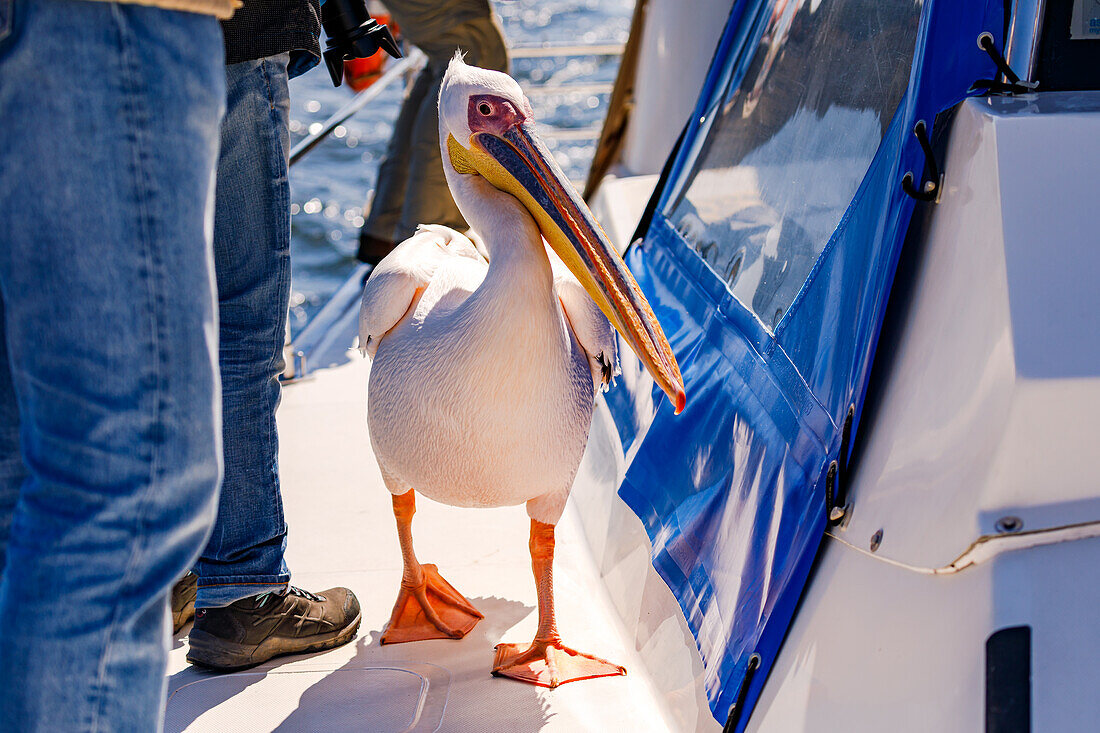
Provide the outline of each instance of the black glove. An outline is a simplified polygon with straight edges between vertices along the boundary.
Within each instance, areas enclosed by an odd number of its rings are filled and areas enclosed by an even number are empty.
[[[395,58],[399,59],[402,55],[388,27],[375,21],[367,11],[366,0],[325,0],[322,6],[322,25],[328,39],[323,56],[334,85],[340,86],[343,76],[343,63],[345,59],[363,58],[371,56],[381,48]]]

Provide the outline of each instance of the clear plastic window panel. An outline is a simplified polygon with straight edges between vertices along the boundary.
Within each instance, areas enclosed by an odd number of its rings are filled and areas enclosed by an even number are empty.
[[[668,207],[670,221],[726,282],[733,294],[771,330],[780,322],[841,219],[868,168],[908,83],[921,6],[921,0],[777,0],[772,6],[763,37],[738,88],[727,90],[681,196]]]

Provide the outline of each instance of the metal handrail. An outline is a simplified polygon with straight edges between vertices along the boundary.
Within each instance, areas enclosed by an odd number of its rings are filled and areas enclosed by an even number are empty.
[[[1010,68],[1025,82],[1035,81],[1035,75],[1045,7],[1045,0],[1014,0],[1006,42],[1005,57]]]
[[[289,165],[293,166],[296,162],[332,132],[336,128],[376,98],[394,80],[403,76],[407,72],[419,67],[427,58],[419,49],[411,48],[406,56],[394,63],[369,87],[360,92],[323,123],[321,129],[311,134],[292,147],[289,158]]]
[[[612,83],[601,83],[572,83],[549,85],[538,84],[538,85],[525,83],[521,84],[526,94],[543,95],[568,94],[610,94],[613,88]]]
[[[547,126],[540,126],[540,135],[546,138],[552,138],[561,141],[575,141],[592,140],[599,137],[601,130],[600,126],[594,126],[575,128],[550,128]]]
[[[539,58],[561,56],[603,55],[618,55],[622,53],[624,48],[624,44],[603,44],[579,45],[561,45],[527,46],[510,47],[508,51],[509,55],[512,59],[530,58]]]

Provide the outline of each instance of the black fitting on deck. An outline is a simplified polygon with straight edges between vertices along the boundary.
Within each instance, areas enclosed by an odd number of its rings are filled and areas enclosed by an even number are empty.
[[[1001,81],[997,79],[980,79],[974,82],[972,89],[986,92],[1008,94],[1020,94],[1032,92],[1039,86],[1037,82],[1024,81],[1012,70],[1004,56],[996,46],[992,34],[986,31],[978,35],[977,42],[979,48],[986,52],[1004,77],[1005,81]]]
[[[901,185],[904,192],[914,199],[929,202],[937,201],[942,189],[943,177],[935,158],[928,134],[927,124],[922,120],[918,120],[914,126],[913,132],[925,154],[926,167],[931,171],[930,179],[924,181],[918,189],[914,184],[915,177],[912,171],[906,172],[902,180]]]

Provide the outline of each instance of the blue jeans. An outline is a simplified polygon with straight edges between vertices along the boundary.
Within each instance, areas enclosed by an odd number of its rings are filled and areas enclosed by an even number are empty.
[[[225,106],[221,32],[214,17],[129,5],[65,0],[0,0],[0,309],[0,731],[156,731],[161,725],[169,629],[167,595],[173,581],[191,565],[208,538],[216,509],[220,445],[211,231],[218,126]]]
[[[284,588],[290,577],[284,559],[287,531],[284,519],[277,464],[278,442],[275,413],[281,395],[278,377],[284,367],[282,354],[290,290],[289,98],[287,69],[289,53],[230,65],[226,68],[227,110],[221,129],[221,150],[218,164],[214,244],[220,323],[220,361],[223,396],[224,479],[214,532],[196,567],[198,578],[197,608],[224,606],[254,594]]]

